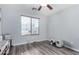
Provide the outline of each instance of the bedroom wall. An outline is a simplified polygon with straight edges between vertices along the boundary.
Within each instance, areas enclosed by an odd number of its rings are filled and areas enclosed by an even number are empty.
[[[2,32],[1,31],[1,8],[0,11],[0,36]]]
[[[1,34],[1,20],[0,22],[0,36]]]
[[[35,13],[35,15],[32,11],[28,10],[27,6],[23,5],[0,5],[0,7],[2,10],[2,30],[3,34],[4,34],[8,33],[12,35],[13,45],[17,45],[31,42],[33,41],[46,40],[47,36],[47,32],[46,34],[47,30],[46,31],[47,27],[46,26],[47,22],[46,17],[42,16],[43,15],[38,15],[38,13]],[[40,35],[33,35],[25,36],[21,36],[21,28],[20,15],[32,16],[40,18]]]
[[[0,22],[0,36],[1,34],[1,20]]]
[[[49,19],[48,22],[49,20],[48,27],[48,38],[51,39],[60,40],[64,40],[70,42],[71,46],[71,48],[73,48],[79,51],[79,45],[78,47],[79,43],[79,5],[75,5],[67,9],[65,9],[54,14],[52,14],[47,18]]]

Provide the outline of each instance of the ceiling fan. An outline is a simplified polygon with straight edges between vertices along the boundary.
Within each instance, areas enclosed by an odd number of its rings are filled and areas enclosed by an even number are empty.
[[[38,8],[33,7],[32,10],[36,10],[40,11],[43,7],[47,7],[50,11],[51,10],[54,8],[49,4],[44,4],[46,5],[41,4]]]

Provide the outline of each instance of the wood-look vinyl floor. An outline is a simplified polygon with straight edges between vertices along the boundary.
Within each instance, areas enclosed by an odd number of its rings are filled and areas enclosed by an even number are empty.
[[[70,49],[64,47],[62,48],[58,48],[54,46],[51,46],[49,43],[49,41],[43,41],[39,42],[35,42],[27,44],[25,44],[17,46],[12,47],[10,51],[9,55],[74,55],[79,54],[79,53],[76,52]]]

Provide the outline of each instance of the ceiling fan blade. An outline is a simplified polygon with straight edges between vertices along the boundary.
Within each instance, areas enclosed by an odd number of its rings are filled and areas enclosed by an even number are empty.
[[[48,3],[47,6],[51,11],[53,9],[52,6],[51,7]]]
[[[37,10],[34,6],[32,9],[33,10]]]
[[[38,11],[40,11],[42,7],[41,5],[38,9]]]

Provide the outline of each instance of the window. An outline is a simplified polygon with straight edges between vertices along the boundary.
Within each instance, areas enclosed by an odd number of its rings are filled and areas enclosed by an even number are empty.
[[[25,35],[34,34],[40,34],[38,33],[39,31],[39,19],[37,18],[27,17],[25,16],[21,16],[21,35]]]
[[[38,19],[32,18],[32,34],[38,34],[39,23]]]

